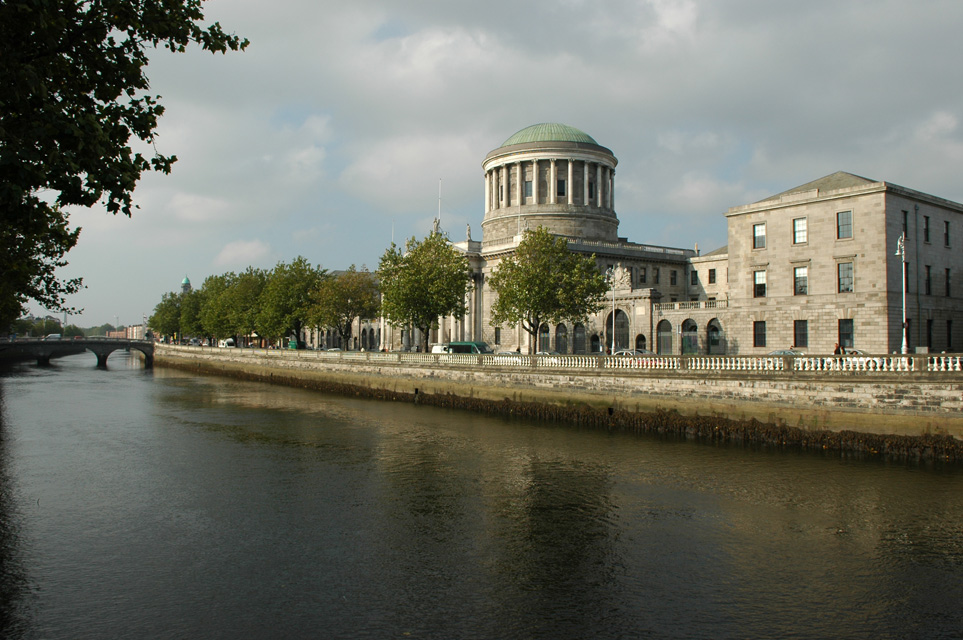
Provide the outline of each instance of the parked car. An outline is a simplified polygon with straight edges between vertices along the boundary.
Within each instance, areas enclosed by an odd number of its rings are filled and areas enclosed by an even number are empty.
[[[628,356],[651,355],[656,355],[655,353],[649,350],[645,349],[623,349],[615,352],[614,356]]]
[[[781,349],[772,351],[767,354],[769,356],[801,356],[805,355],[804,352],[798,350],[792,349]]]

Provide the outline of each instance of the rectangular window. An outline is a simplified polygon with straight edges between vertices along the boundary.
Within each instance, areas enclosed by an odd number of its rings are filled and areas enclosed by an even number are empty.
[[[660,280],[660,269],[658,268],[654,268],[653,278],[654,282],[654,284],[659,284]]]
[[[946,345],[947,351],[953,353],[952,325],[952,320],[948,319],[946,322]]]
[[[673,286],[677,285],[677,271],[675,270],[670,270],[670,285]]]
[[[766,321],[755,321],[753,324],[753,333],[754,347],[766,347]]]
[[[793,244],[799,244],[806,243],[808,239],[807,232],[807,218],[798,218],[792,220],[793,230]]]
[[[709,284],[715,284],[716,282],[716,270],[714,269],[709,269],[708,274],[708,280]]]
[[[647,276],[646,267],[643,267],[639,268],[639,280],[640,284],[645,284],[647,280]]]
[[[950,278],[951,272],[950,268],[945,268],[945,296],[950,298],[951,293]]]
[[[754,297],[760,298],[761,297],[766,297],[766,271],[754,271]]]
[[[533,182],[530,180],[526,180],[524,183],[524,197],[533,197]]]
[[[933,333],[934,319],[928,319],[926,323],[926,345],[928,349],[933,350]]]
[[[494,341],[497,346],[501,343],[501,330],[498,326],[494,330]]]
[[[801,348],[808,348],[808,320],[794,320],[794,347]]]
[[[794,295],[808,295],[808,266],[794,267]]]
[[[930,242],[930,216],[924,216],[923,235],[923,239],[926,244]]]
[[[848,239],[853,237],[853,224],[852,211],[843,211],[837,213],[837,239]]]
[[[931,265],[925,265],[924,284],[924,291],[925,295],[932,295],[931,283]]]
[[[557,179],[557,196],[561,197],[566,195],[566,179]]]
[[[949,248],[950,244],[950,221],[944,221],[944,246]]]
[[[694,270],[690,273],[690,284],[694,286],[698,285],[699,281],[698,272]]]
[[[757,224],[753,225],[753,249],[761,249],[766,247],[766,225],[764,224]]]
[[[853,263],[851,262],[837,264],[838,284],[838,293],[846,293],[853,292],[854,288]]]
[[[594,181],[590,181],[588,186],[589,188],[589,199],[592,200],[595,198],[595,185]]]
[[[842,348],[850,349],[854,347],[854,334],[853,319],[838,319],[838,342]]]
[[[499,185],[499,201],[503,201],[504,199],[504,185]]]
[[[904,239],[908,239],[908,211],[904,210],[902,212],[902,231]]]

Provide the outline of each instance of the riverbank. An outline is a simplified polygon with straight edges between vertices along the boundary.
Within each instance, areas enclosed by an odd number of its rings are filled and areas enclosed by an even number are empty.
[[[390,354],[343,354],[157,346],[155,365],[317,390],[327,392],[561,422],[588,428],[639,433],[657,433],[702,440],[847,453],[903,459],[963,461],[963,376],[899,375],[891,373],[801,373],[788,371],[740,372],[631,371],[605,369],[549,370],[516,365],[477,367],[467,362],[444,362],[425,353],[408,361]]]

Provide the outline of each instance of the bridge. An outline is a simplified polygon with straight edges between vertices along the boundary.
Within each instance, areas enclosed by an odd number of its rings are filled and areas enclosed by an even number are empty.
[[[14,361],[35,360],[40,367],[49,365],[51,359],[91,351],[97,356],[97,368],[106,368],[109,355],[118,350],[137,350],[144,354],[146,368],[152,368],[154,351],[154,343],[150,340],[139,340],[104,338],[83,338],[81,339],[20,339],[8,342],[0,342],[0,361]]]

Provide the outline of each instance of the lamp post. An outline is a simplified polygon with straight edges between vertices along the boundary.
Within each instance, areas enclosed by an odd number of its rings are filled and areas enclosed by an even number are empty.
[[[906,258],[905,243],[905,230],[899,238],[897,249],[895,255],[900,256],[901,260],[902,299],[902,317],[901,332],[902,336],[901,349],[902,354],[908,354],[906,304],[907,270],[908,262]]]

